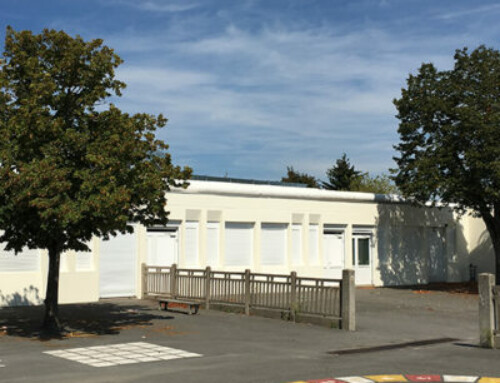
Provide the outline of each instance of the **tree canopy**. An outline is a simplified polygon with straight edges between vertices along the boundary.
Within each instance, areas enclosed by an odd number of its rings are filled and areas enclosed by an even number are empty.
[[[471,52],[466,48],[457,50],[454,56],[454,66],[451,70],[438,71],[432,63],[423,64],[415,75],[410,75],[399,99],[393,100],[398,111],[400,143],[394,147],[398,152],[395,180],[398,187],[408,199],[421,203],[432,201],[452,204],[459,213],[469,208],[478,216],[482,217],[490,234],[496,255],[496,284],[500,284],[500,78],[500,51],[481,46]]]
[[[367,172],[361,174],[360,178],[353,185],[353,191],[366,192],[380,194],[399,194],[399,190],[387,174],[383,174],[372,176]]]
[[[354,165],[351,165],[346,153],[343,153],[342,157],[336,160],[335,165],[330,168],[326,170],[327,180],[322,182],[322,187],[329,190],[352,191],[359,182],[362,174],[361,172],[355,169]]]
[[[48,249],[49,258],[49,274],[45,304],[46,308],[45,327],[58,330],[57,305],[59,262],[61,252],[65,250],[88,250],[87,243],[94,236],[103,237],[133,231],[131,223],[138,222],[148,225],[165,224],[168,218],[165,193],[172,186],[186,186],[191,170],[173,165],[165,143],[155,137],[155,132],[167,123],[162,115],[137,114],[129,115],[106,101],[111,95],[120,96],[125,84],[115,78],[115,70],[123,61],[99,39],[86,42],[80,37],[72,37],[61,31],[45,30],[40,34],[24,31],[17,32],[8,26],[6,32],[4,62],[0,66],[0,195],[0,241],[6,243],[6,249],[20,251],[23,247]]]
[[[295,183],[304,184],[309,188],[319,188],[319,184],[316,178],[306,173],[302,173],[297,171],[291,166],[287,168],[287,177],[282,177],[281,182]]]

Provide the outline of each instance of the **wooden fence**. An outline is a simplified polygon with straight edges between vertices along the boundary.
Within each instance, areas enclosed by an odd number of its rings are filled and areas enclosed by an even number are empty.
[[[142,264],[142,298],[166,297],[203,302],[206,309],[210,309],[210,305],[233,306],[244,308],[245,313],[249,315],[251,310],[270,310],[286,312],[291,320],[296,320],[296,316],[307,317],[317,317],[337,320],[343,329],[351,331],[355,330],[355,301],[354,270],[343,270],[343,279],[326,279],[298,277],[295,272],[287,275],[253,273],[249,270],[242,272],[233,272],[213,271],[209,266],[205,269],[179,269],[175,264],[169,267],[161,266],[150,266]]]
[[[495,276],[491,274],[485,273],[479,275],[479,317],[480,339],[480,346],[488,348],[500,348],[500,286],[495,286]]]

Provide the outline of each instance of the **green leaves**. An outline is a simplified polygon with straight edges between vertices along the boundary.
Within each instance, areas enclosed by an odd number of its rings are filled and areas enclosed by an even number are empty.
[[[7,241],[7,248],[19,250],[24,246],[43,248],[54,246],[62,250],[68,249],[83,250],[92,235],[107,236],[131,230],[130,223],[140,222],[146,225],[167,222],[165,193],[172,186],[186,186],[192,170],[172,165],[165,142],[156,139],[155,132],[167,123],[164,117],[145,114],[127,115],[111,104],[104,109],[107,98],[112,95],[120,96],[125,84],[115,79],[115,69],[123,61],[100,40],[86,42],[80,37],[74,38],[63,32],[45,29],[39,36],[27,31],[17,32],[7,27],[4,57],[6,61],[0,71],[0,216],[0,229],[5,231],[0,240]]]
[[[354,190],[354,185],[358,183],[361,176],[361,172],[356,170],[353,165],[351,165],[345,153],[340,159],[337,159],[336,164],[325,172],[328,178],[328,182],[322,182],[323,189],[335,190],[339,190],[350,191]]]
[[[287,177],[282,177],[281,182],[291,183],[295,183],[307,185],[308,188],[319,188],[318,180],[315,177],[308,174],[299,172],[294,169],[292,165],[291,167],[287,167]]]
[[[470,53],[466,48],[456,51],[454,69],[446,71],[437,71],[431,63],[422,65],[417,75],[410,75],[399,99],[393,100],[398,110],[400,143],[394,147],[400,153],[395,159],[398,166],[395,179],[397,185],[406,197],[421,202],[431,200],[457,204],[457,210],[470,208],[487,215],[500,198],[500,107],[500,52],[481,46]]]

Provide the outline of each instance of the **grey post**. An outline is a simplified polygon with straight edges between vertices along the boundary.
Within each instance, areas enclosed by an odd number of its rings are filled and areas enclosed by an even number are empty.
[[[494,326],[494,313],[493,288],[495,279],[494,275],[486,273],[479,274],[479,320],[480,342],[480,347],[493,348],[495,347]]]
[[[177,269],[177,265],[173,263],[170,269],[170,293],[171,297],[175,298],[176,296],[176,281]]]
[[[142,263],[141,266],[141,299],[145,299],[147,295],[147,268],[145,263]]]
[[[341,295],[341,312],[341,329],[348,331],[355,331],[355,275],[354,270],[348,269],[344,269],[342,274]]]
[[[297,273],[294,271],[291,272],[290,285],[290,320],[294,322],[295,322],[296,318],[296,311],[298,310],[297,297],[297,287],[296,285]]]
[[[250,273],[251,273],[250,269],[246,269],[245,272],[245,313],[246,315],[250,315],[250,301],[251,297],[250,292]]]
[[[211,283],[210,285],[211,271],[211,267],[209,266],[207,266],[205,272],[205,310],[209,310],[210,308],[210,289]]]

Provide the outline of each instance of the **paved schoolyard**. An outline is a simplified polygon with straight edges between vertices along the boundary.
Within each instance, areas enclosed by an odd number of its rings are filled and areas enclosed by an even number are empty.
[[[153,302],[130,299],[104,300],[98,304],[61,306],[61,315],[73,331],[66,339],[39,340],[36,332],[43,313],[40,307],[0,308],[0,382],[173,382],[266,382],[281,383],[335,377],[361,376],[386,374],[500,376],[500,351],[477,348],[477,296],[394,289],[357,290],[358,331],[352,333],[306,324],[296,324],[275,319],[212,311],[201,310],[199,315],[190,316],[180,313],[159,311]],[[367,352],[366,348],[390,344],[394,345],[446,337],[458,339],[450,342]],[[352,350],[365,348],[365,352],[352,352]]]

